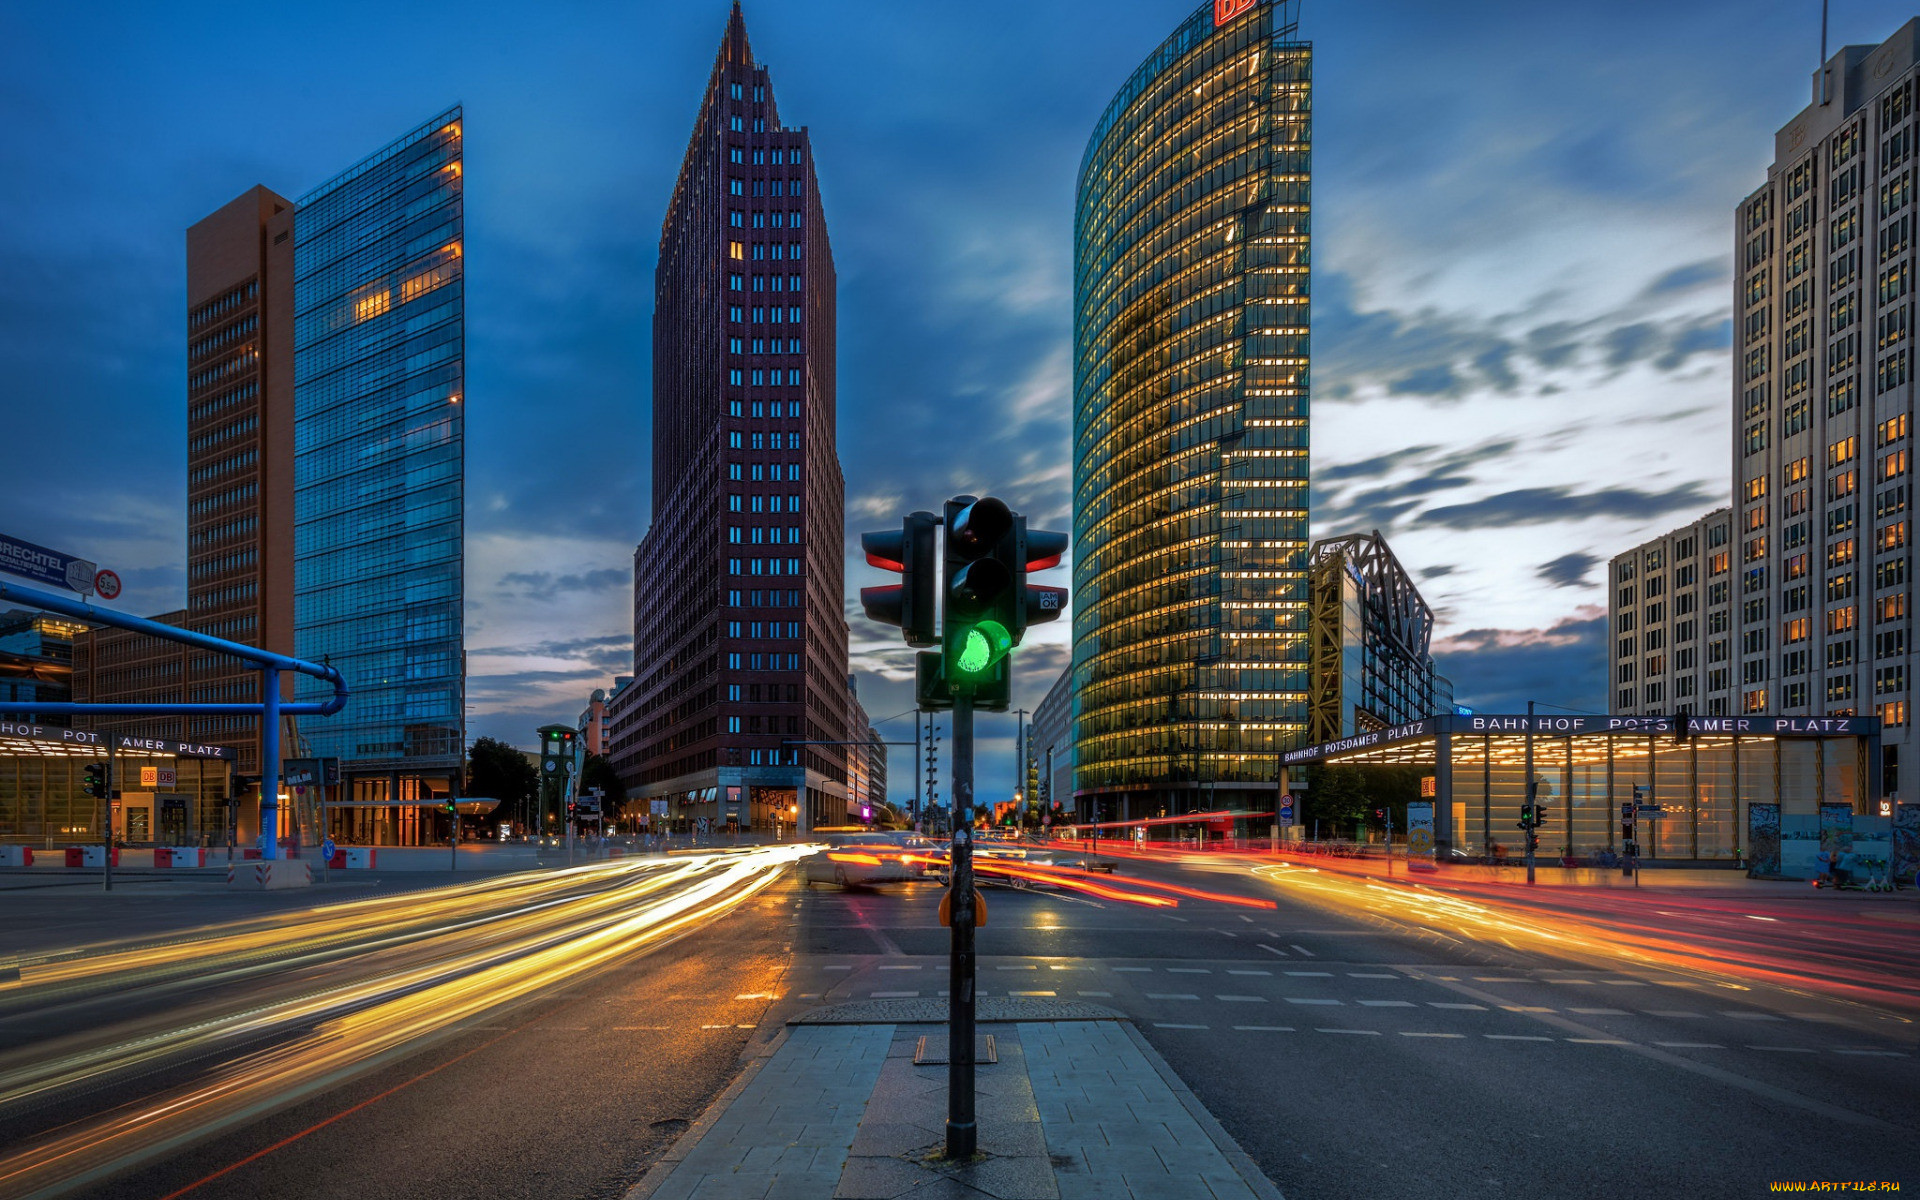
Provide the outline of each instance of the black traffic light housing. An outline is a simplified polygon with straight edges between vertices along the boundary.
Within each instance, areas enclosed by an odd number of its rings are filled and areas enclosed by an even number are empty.
[[[1018,586],[1020,572],[1018,521],[1007,505],[996,497],[960,496],[947,501],[945,508],[946,537],[944,547],[941,680],[949,694],[960,688],[971,693],[976,709],[1006,711],[1011,695],[1006,660],[1024,626]]]
[[[931,512],[917,511],[904,518],[900,532],[862,533],[860,541],[868,564],[901,574],[902,584],[862,588],[859,597],[868,618],[901,628],[908,646],[929,646],[938,645],[938,600],[940,561],[936,548],[936,529],[940,521]]]
[[[108,764],[102,762],[90,762],[84,766],[82,775],[83,779],[83,792],[94,799],[107,799],[109,792]]]

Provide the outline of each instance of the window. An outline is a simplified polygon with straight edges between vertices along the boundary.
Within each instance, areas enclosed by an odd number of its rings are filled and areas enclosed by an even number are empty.
[[[1894,478],[1905,473],[1908,465],[1908,451],[1900,450],[1880,458],[1879,469],[1879,478],[1884,481]]]
[[[1857,609],[1851,605],[1831,610],[1826,615],[1826,633],[1830,635],[1847,632],[1855,628],[1857,617]]]
[[[1826,565],[1829,570],[1854,561],[1856,554],[1855,539],[1847,538],[1830,544],[1827,552]]]
[[[1836,467],[1852,460],[1857,452],[1857,438],[1850,436],[1839,440],[1829,445],[1827,453],[1827,464],[1829,468]]]
[[[1907,722],[1907,702],[1903,700],[1881,703],[1878,707],[1879,717],[1883,727],[1893,727],[1904,726]]]
[[[1810,471],[1810,457],[1802,457],[1786,464],[1784,468],[1784,482],[1789,485],[1799,482],[1807,478]]]
[[[1908,522],[1902,521],[1883,527],[1876,536],[1876,547],[1879,552],[1886,552],[1906,546]]]
[[[731,259],[738,260],[742,259],[744,255],[744,246],[742,242],[738,241],[729,241],[729,256]]]
[[[1760,713],[1766,710],[1767,691],[1763,688],[1755,690],[1748,690],[1743,693],[1743,711],[1749,713]]]
[[[1810,634],[1810,623],[1808,618],[1800,617],[1784,622],[1782,628],[1782,638],[1783,644],[1793,644],[1807,640]]]
[[[1848,470],[1829,476],[1827,486],[1827,501],[1838,500],[1853,493],[1857,486],[1857,472]]]

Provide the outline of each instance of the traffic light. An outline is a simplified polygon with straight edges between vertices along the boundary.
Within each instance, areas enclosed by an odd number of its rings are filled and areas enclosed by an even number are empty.
[[[1535,827],[1537,808],[1533,803],[1526,803],[1521,806],[1520,819],[1517,827],[1523,830],[1531,830]]]
[[[443,811],[450,816],[457,814],[457,805],[455,800],[450,797],[443,803]]]
[[[1386,817],[1386,810],[1383,808],[1375,808],[1374,813],[1375,819],[1383,824]]]
[[[860,539],[868,564],[901,574],[902,584],[860,589],[862,607],[869,618],[901,628],[908,646],[932,646],[939,643],[937,628],[937,596],[941,563],[936,553],[936,528],[939,520],[931,512],[917,511],[904,518],[900,532],[863,533]]]
[[[943,580],[944,596],[940,674],[948,695],[962,689],[971,693],[976,708],[1004,711],[1008,703],[1008,675],[1003,663],[1016,642],[1015,602],[1018,543],[1014,513],[998,498],[961,496],[947,502]]]
[[[106,799],[109,793],[107,764],[100,762],[90,762],[83,767],[83,793],[95,799]]]

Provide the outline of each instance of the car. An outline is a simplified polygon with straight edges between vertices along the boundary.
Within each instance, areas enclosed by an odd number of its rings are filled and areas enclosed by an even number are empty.
[[[893,882],[908,882],[922,878],[923,869],[900,838],[882,833],[832,835],[827,839],[826,848],[801,860],[802,879],[807,883],[836,883],[843,887],[860,887]]]

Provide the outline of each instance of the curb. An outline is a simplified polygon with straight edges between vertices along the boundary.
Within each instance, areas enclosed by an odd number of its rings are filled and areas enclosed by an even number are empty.
[[[717,1096],[644,1176],[625,1193],[622,1200],[648,1200],[682,1163],[789,1038],[791,1029],[781,1026],[770,1040],[760,1047],[732,1083]]]
[[[1115,1023],[1122,1027],[1142,1054],[1227,1161],[1261,1200],[1284,1200],[1283,1194],[1240,1147],[1151,1045],[1130,1020],[1123,1019]]]

